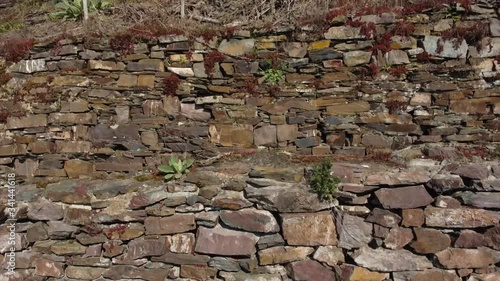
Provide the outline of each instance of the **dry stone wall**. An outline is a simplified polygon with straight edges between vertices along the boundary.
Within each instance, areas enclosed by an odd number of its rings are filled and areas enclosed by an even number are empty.
[[[13,78],[3,86],[0,163],[16,170],[18,175],[33,177],[73,177],[104,172],[138,171],[162,161],[158,154],[189,151],[200,157],[210,158],[221,152],[262,146],[283,149],[292,153],[320,155],[330,154],[364,156],[367,148],[385,151],[401,149],[413,144],[440,143],[487,143],[499,141],[500,92],[499,87],[500,23],[494,8],[473,5],[471,13],[459,22],[442,14],[415,14],[400,18],[392,14],[368,15],[346,21],[342,16],[335,18],[329,28],[319,34],[307,27],[283,27],[266,30],[231,29],[231,38],[214,37],[210,40],[182,35],[167,35],[130,45],[127,37],[78,39],[58,38],[57,42],[36,44],[26,58],[6,70]],[[283,80],[275,86],[264,80],[263,70],[283,68]]]
[[[497,162],[440,165],[436,160],[412,160],[406,170],[346,163],[335,163],[331,171],[342,180],[336,200],[329,202],[318,201],[317,195],[310,192],[305,180],[308,168],[260,166],[245,162],[225,162],[218,165],[198,169],[180,181],[167,183],[153,180],[139,181],[133,179],[97,180],[66,180],[48,184],[44,189],[32,184],[17,185],[16,189],[15,232],[5,223],[0,225],[0,252],[3,256],[0,280],[56,281],[99,280],[193,281],[197,280],[252,281],[389,281],[500,281],[500,167]],[[15,256],[15,269],[9,275],[9,262]],[[8,243],[11,232],[15,240],[15,249]],[[7,190],[1,189],[2,200],[7,197]]]

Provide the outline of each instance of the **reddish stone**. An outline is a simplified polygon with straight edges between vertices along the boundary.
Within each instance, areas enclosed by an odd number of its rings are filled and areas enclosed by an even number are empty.
[[[369,215],[366,219],[367,222],[370,222],[381,225],[385,227],[393,227],[398,226],[401,221],[401,217],[396,214],[389,211],[377,208],[375,208]]]
[[[439,196],[435,199],[434,206],[442,208],[459,208],[462,206],[460,202],[456,199],[452,197],[448,196]]]
[[[484,268],[490,265],[495,263],[495,259],[491,251],[488,248],[482,247],[477,249],[472,249],[450,248],[436,253],[436,257],[438,258],[440,264],[444,266],[444,268],[450,269],[471,268]]]
[[[40,259],[36,259],[35,264],[35,274],[40,276],[57,277],[62,277],[64,274],[63,263],[45,259],[38,258]]]
[[[440,251],[449,247],[451,243],[451,240],[449,236],[436,229],[420,228],[416,228],[414,229],[416,240],[409,245],[418,253],[427,254],[431,253],[435,253]]]
[[[132,260],[151,256],[160,256],[166,253],[168,249],[164,239],[136,239],[128,242],[127,252],[123,256],[124,260],[128,259]]]
[[[414,226],[419,227],[423,225],[424,223],[424,211],[421,209],[406,209],[402,210],[402,216],[403,218],[402,225],[408,227]]]
[[[292,263],[288,266],[289,275],[295,280],[312,281],[329,281],[336,280],[334,272],[320,264],[319,262],[312,260],[306,260]]]
[[[48,202],[49,201],[44,201],[40,202],[29,204],[28,211],[28,218],[32,220],[42,220],[46,221],[62,219],[64,215],[63,209],[61,205]]]
[[[392,228],[389,232],[384,242],[385,247],[391,249],[401,249],[406,245],[411,242],[413,238],[413,234],[411,229],[398,227],[396,228]]]
[[[190,214],[177,214],[167,217],[149,217],[145,219],[144,224],[146,230],[146,234],[150,235],[159,234],[170,234],[186,232],[192,230],[196,228],[195,219],[194,215]]]
[[[275,218],[270,212],[262,210],[250,209],[244,209],[237,211],[225,211],[221,212],[220,217],[223,222],[227,225],[231,227],[247,231],[254,232],[268,233],[273,232],[278,232],[280,229],[278,224]]]
[[[484,245],[492,248],[496,250],[500,250],[500,224],[494,227],[487,230],[484,234]]]
[[[250,233],[231,230],[217,226],[214,228],[198,227],[197,238],[195,249],[196,252],[201,253],[217,255],[238,256],[252,256],[256,251],[256,244],[258,240],[258,237]]]
[[[433,202],[433,198],[429,195],[424,186],[420,185],[418,186],[405,187],[397,188],[385,188],[377,190],[375,194],[377,198],[385,209],[409,209],[418,207],[425,206]]]
[[[453,172],[456,174],[462,177],[473,179],[480,179],[487,178],[489,173],[488,170],[487,166],[479,164],[470,164],[466,165],[461,165]]]
[[[462,230],[459,237],[458,238],[455,242],[454,246],[458,248],[477,248],[483,245],[484,241],[484,239],[483,235],[476,232],[472,230]]]

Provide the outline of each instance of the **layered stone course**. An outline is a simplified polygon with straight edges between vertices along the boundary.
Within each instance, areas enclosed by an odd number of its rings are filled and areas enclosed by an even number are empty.
[[[381,169],[371,165],[335,163],[332,171],[340,176],[359,171],[357,180],[344,180],[334,201],[328,204],[319,202],[315,194],[311,194],[305,179],[308,168],[260,166],[242,163],[229,163],[239,167],[239,173],[225,170],[219,165],[201,168],[176,183],[166,183],[157,179],[142,181],[133,179],[97,180],[67,180],[49,184],[42,189],[30,184],[18,185],[17,192],[15,246],[16,268],[10,276],[6,270],[10,252],[8,223],[0,224],[1,280],[75,280],[98,280],[193,281],[197,280],[336,281],[451,281],[492,281],[500,279],[500,201],[495,199],[499,193],[500,177],[490,175],[485,177],[479,172],[472,174],[478,180],[468,181],[466,176],[456,177],[459,171],[454,163],[440,168],[434,160],[414,160],[404,172],[388,167]],[[441,194],[434,179],[464,182],[462,188]],[[499,169],[497,162],[469,163],[471,170],[489,172]],[[421,202],[406,209],[407,198],[397,195],[410,187],[419,191],[411,194],[412,202]],[[404,184],[392,185],[391,178],[380,177],[388,172],[408,179]],[[496,180],[495,191],[485,192],[479,183],[485,179]],[[288,196],[252,197],[256,189],[266,189],[263,194],[283,194]],[[364,185],[373,177],[382,178],[377,184]],[[468,198],[483,198],[480,208]],[[8,192],[0,189],[3,205]],[[386,194],[383,201],[378,200],[380,190]],[[231,183],[243,182],[242,189]],[[267,186],[255,188],[256,184]]]
[[[295,154],[362,156],[374,151],[385,153],[417,144],[452,143],[494,143],[500,141],[499,126],[500,102],[499,89],[500,23],[494,9],[473,5],[472,13],[459,22],[439,15],[418,14],[401,17],[389,14],[359,18],[366,24],[374,23],[375,39],[367,37],[362,29],[340,18],[324,33],[318,34],[305,27],[277,27],[271,30],[239,29],[228,39],[214,37],[210,42],[183,35],[170,35],[135,44],[130,55],[111,49],[108,38],[62,39],[56,43],[38,43],[27,58],[7,69],[14,78],[1,88],[6,97],[0,108],[10,113],[1,127],[0,164],[16,169],[17,175],[29,177],[74,177],[112,172],[133,172],[153,167],[162,160],[161,153],[190,152],[207,159],[223,152],[260,147],[279,148]],[[463,40],[459,45],[439,35],[450,28],[466,28],[480,23],[485,37],[474,44]],[[283,81],[274,87],[265,82],[261,72],[270,66],[268,58],[283,66]],[[399,33],[384,41],[380,39],[386,32],[411,23],[415,27],[404,36]],[[164,89],[164,79],[171,79],[174,74],[181,78],[178,87]],[[223,60],[213,62],[215,51],[224,53]],[[378,45],[388,43],[389,52],[381,51]],[[58,155],[49,161],[45,154]]]

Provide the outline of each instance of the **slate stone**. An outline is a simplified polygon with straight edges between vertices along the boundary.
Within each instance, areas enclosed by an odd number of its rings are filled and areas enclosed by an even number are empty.
[[[454,41],[459,39],[445,40],[441,37],[435,36],[425,36],[425,39],[423,41],[423,46],[426,52],[433,56],[436,56],[448,58],[465,58],[467,53],[468,48],[467,44],[465,40],[460,41],[458,49],[453,46],[457,43]],[[438,47],[440,43],[443,46],[441,52]]]
[[[374,175],[369,175],[366,179],[364,183],[366,185],[388,185],[392,186],[397,185],[416,185],[428,182],[430,179],[428,173],[422,170],[415,170],[413,171],[408,171],[396,173],[386,173]]]
[[[149,206],[166,198],[170,195],[169,194],[164,186],[159,186],[161,187],[157,188],[143,192],[141,191],[134,195],[131,200],[129,206],[130,209],[138,209],[143,208]]]
[[[71,266],[71,265],[67,267],[65,271],[66,277],[79,280],[95,280],[99,278],[103,273],[106,269],[104,268],[89,267],[73,266]]]
[[[337,232],[339,236],[339,240],[338,247],[342,248],[349,249],[359,248],[368,244],[372,240],[372,236],[373,224],[365,222],[363,218],[347,214],[343,214],[337,213],[335,219],[336,217],[336,224]]]
[[[370,222],[378,224],[385,227],[394,227],[398,226],[401,221],[401,217],[394,213],[387,210],[380,209],[375,207],[366,219],[367,222]]]
[[[376,197],[385,209],[410,209],[414,208],[428,205],[434,201],[432,197],[428,193],[423,185],[419,185],[417,186],[406,187],[392,188],[384,188],[380,189],[375,192]]]
[[[212,199],[211,204],[212,206],[224,209],[239,210],[245,208],[250,207],[254,204],[245,198],[243,192],[232,191],[228,190],[222,190]]]
[[[46,63],[44,59],[36,59],[34,60],[22,60],[9,68],[10,71],[15,72],[30,74],[38,72],[47,71],[47,67]]]
[[[465,186],[462,179],[459,175],[454,175],[438,174],[434,176],[433,176],[426,186],[432,190],[439,193],[448,192],[446,191],[461,189],[465,188]]]
[[[258,128],[254,130],[254,144],[257,146],[267,146],[272,147],[276,146],[277,142],[277,131],[276,126],[269,125],[271,126],[265,126]]]
[[[271,186],[260,188],[256,188],[249,186],[245,189],[248,200],[255,203],[263,208],[263,209],[271,211],[288,212],[301,212],[318,211],[328,209],[336,205],[336,201],[330,202],[323,202],[319,200],[317,195],[311,192],[304,187],[297,185],[297,187],[291,188],[287,186]]]
[[[86,247],[73,240],[61,240],[63,241],[58,241],[54,243],[50,246],[50,249],[54,254],[59,255],[69,255],[84,254],[86,250]]]
[[[398,227],[396,228],[392,228],[389,232],[384,241],[384,246],[389,249],[401,249],[413,240],[414,237],[411,229],[407,228]]]
[[[275,218],[270,212],[262,210],[250,209],[244,209],[237,211],[222,211],[220,215],[221,221],[230,227],[243,230],[245,231],[265,233],[278,232],[280,228]]]
[[[447,248],[451,245],[451,240],[449,236],[436,229],[424,228],[414,228],[415,236],[415,240],[410,245],[417,253],[428,254],[437,252]]]
[[[459,281],[461,280],[459,276],[453,271],[437,269],[427,269],[429,270],[421,271],[412,271],[406,272],[408,277],[405,278],[411,278],[411,281],[425,281],[429,280],[438,281]],[[400,279],[396,279],[394,280],[398,280]]]
[[[352,51],[344,53],[343,58],[345,65],[349,67],[365,64],[369,63],[371,58],[372,52],[358,51]]]
[[[193,279],[198,280],[210,280],[214,278],[217,274],[217,269],[206,266],[194,265],[181,265],[180,276],[180,277]]]
[[[280,246],[265,249],[258,252],[259,262],[260,265],[264,265],[285,264],[296,261],[304,260],[308,256],[314,252],[314,249],[310,247],[300,247]]]
[[[331,267],[333,267],[336,265],[341,264],[345,262],[345,256],[344,256],[342,248],[337,247],[333,246],[322,246],[318,247],[314,254],[313,258],[318,261],[326,264]]]
[[[472,249],[450,248],[436,253],[436,256],[440,264],[444,266],[444,268],[450,269],[473,268],[484,268],[490,265],[496,263],[491,251],[484,247],[476,249]]]
[[[237,260],[229,258],[219,257],[212,257],[208,262],[209,266],[222,271],[233,272],[237,272],[241,270],[241,269]]]
[[[256,252],[256,245],[258,238],[254,234],[226,229],[218,226],[214,228],[199,227],[196,235],[197,239],[195,249],[197,253],[209,254],[225,256],[250,256]]]
[[[403,209],[402,212],[402,225],[408,227],[414,226],[419,227],[423,225],[425,220],[424,215],[424,213],[422,209]]]
[[[374,272],[361,267],[354,267],[354,271],[353,269],[351,276],[350,274],[349,280],[361,280],[380,281],[387,280],[389,277],[389,273],[384,273]]]
[[[149,281],[162,281],[166,279],[168,275],[169,271],[164,268],[156,269],[151,269],[139,268],[134,266],[124,265],[115,265],[105,271],[102,275],[104,277],[113,280],[123,280],[124,278],[131,279],[141,279]]]
[[[232,56],[241,56],[245,54],[250,53],[254,50],[255,44],[255,40],[253,39],[244,39],[242,40],[233,39],[229,40],[223,40],[219,45],[218,51]]]
[[[80,229],[76,226],[70,225],[60,221],[49,221],[48,223],[47,232],[50,239],[68,239]]]
[[[53,277],[59,278],[63,276],[64,274],[64,264],[60,262],[55,262],[51,260],[39,258],[35,260],[34,265],[35,263],[35,274],[40,276]]]
[[[33,203],[28,206],[28,218],[34,220],[41,220],[45,221],[58,220],[63,218],[64,214],[62,205],[52,203],[49,201],[45,200],[39,202]]]
[[[453,194],[453,196],[460,198],[462,202],[466,205],[477,207],[483,209],[500,209],[500,193],[496,192],[480,192],[476,193],[467,191]]]
[[[226,272],[221,271],[220,273],[220,277],[224,278],[224,280],[242,281],[281,281],[282,279],[280,274],[270,274],[262,273],[264,274],[254,273],[250,273],[240,272],[236,273]]]
[[[496,225],[493,227],[488,229],[484,234],[484,245],[492,248],[496,250],[500,250],[500,225]]]
[[[177,265],[189,264],[192,265],[207,265],[210,259],[210,257],[206,255],[191,254],[173,253],[167,252],[167,253],[161,256],[157,257],[153,256],[152,258],[151,256],[151,261],[156,262],[160,262],[172,264]]]
[[[287,268],[290,276],[295,280],[314,281],[328,281],[335,280],[335,276],[334,272],[320,264],[319,262],[312,260],[305,260],[291,263]]]
[[[319,212],[317,213],[307,213],[285,214],[281,214],[283,235],[288,245],[306,246],[329,245],[336,245],[337,241],[336,230],[333,218],[330,212]]]
[[[260,237],[257,243],[257,249],[260,250],[276,246],[283,246],[285,245],[285,241],[282,236],[278,233],[274,233],[276,234],[265,235]]]
[[[196,228],[195,220],[194,215],[190,214],[177,214],[167,217],[147,217],[144,222],[144,225],[146,230],[146,234],[150,235],[159,234],[169,234],[180,233],[192,230]]]
[[[460,165],[453,173],[465,178],[474,179],[480,179],[487,178],[489,174],[488,168],[486,166],[479,164],[467,164],[465,165]]]
[[[462,230],[459,236],[455,242],[454,247],[459,248],[478,248],[484,244],[484,239],[483,235],[472,230]]]
[[[354,252],[353,259],[359,265],[370,270],[386,272],[399,271],[420,270],[424,270],[433,267],[431,262],[426,257],[413,254],[409,251],[402,249],[398,250],[374,249],[368,247],[364,247]]]
[[[442,208],[461,208],[462,206],[462,204],[456,199],[450,196],[439,196],[435,198],[434,206]]]
[[[42,222],[36,222],[31,226],[27,229],[26,238],[27,241],[31,243],[42,240],[45,240],[49,238],[47,231],[47,225]]]
[[[500,220],[500,214],[490,211],[478,209],[463,208],[455,209],[444,209],[431,207],[427,207],[424,212],[425,216],[426,225],[434,227],[455,228],[473,228],[491,226],[499,222]]]

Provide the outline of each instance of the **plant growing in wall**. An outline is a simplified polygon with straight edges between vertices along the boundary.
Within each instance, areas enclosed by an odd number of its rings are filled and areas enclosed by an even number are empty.
[[[189,172],[189,168],[191,167],[194,162],[195,161],[191,159],[187,159],[187,155],[185,153],[182,158],[183,159],[179,159],[175,156],[172,156],[169,161],[168,165],[162,165],[158,167],[159,170],[167,175],[164,176],[166,180],[177,179],[181,178],[184,174]]]
[[[175,96],[177,90],[181,82],[181,80],[176,74],[172,73],[171,75],[167,76],[163,79],[164,93],[165,95],[170,96]]]
[[[264,78],[264,82],[271,85],[276,85],[280,83],[284,78],[284,73],[281,69],[277,69],[271,68],[261,72]]]
[[[330,159],[327,159],[322,162],[314,166],[312,172],[309,182],[311,188],[318,196],[321,200],[330,201],[333,199],[338,186],[341,181],[338,177],[332,175],[331,173],[332,163]]]
[[[55,5],[56,11],[49,15],[51,19],[76,20],[81,19],[84,13],[83,4],[82,0],[64,0]],[[88,0],[88,9],[89,13],[106,9],[112,6],[112,2],[105,0]]]

